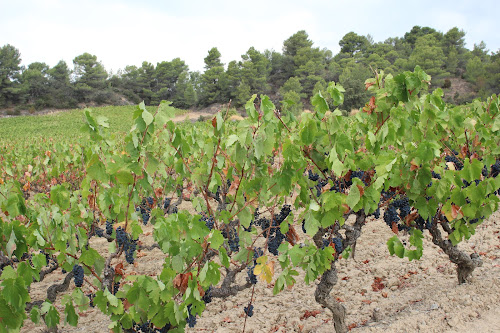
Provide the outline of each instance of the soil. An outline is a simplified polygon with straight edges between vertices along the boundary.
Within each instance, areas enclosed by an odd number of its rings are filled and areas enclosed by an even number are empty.
[[[341,259],[337,263],[339,280],[332,293],[347,309],[346,321],[352,332],[468,332],[474,329],[478,332],[500,332],[500,236],[500,210],[477,227],[475,235],[458,246],[465,251],[478,253],[485,263],[473,272],[471,280],[467,283],[459,286],[454,265],[443,252],[432,243],[428,232],[424,233],[424,254],[421,260],[411,262],[389,255],[386,242],[393,234],[383,221],[369,218],[357,245],[355,258]],[[317,281],[308,286],[303,281],[304,273],[300,274],[294,287],[275,296],[272,292],[273,286],[260,281],[255,287],[253,303],[254,315],[246,320],[242,309],[249,303],[252,292],[251,288],[241,292],[236,296],[225,299],[215,299],[210,303],[195,327],[185,330],[189,332],[242,332],[245,325],[245,332],[315,332],[319,333],[334,332],[330,313],[314,301],[314,292]],[[110,321],[95,308],[80,312],[80,320],[77,328],[60,325],[59,332],[107,332]],[[158,248],[151,251],[139,252],[134,266],[124,263],[126,274],[157,274],[163,263],[164,254]],[[63,280],[64,276],[59,268],[42,282],[33,284],[30,293],[32,300],[44,299],[48,286]],[[93,237],[91,245],[106,257],[108,245],[105,239]],[[43,325],[35,325],[27,320],[21,332],[44,332]],[[145,236],[140,239],[146,246],[152,244],[152,225],[144,227]],[[183,202],[179,208],[193,212],[189,202]],[[308,238],[297,225],[296,229],[303,241]],[[60,302],[63,295],[59,295],[56,304],[61,313],[63,309]],[[85,282],[82,290],[89,293],[92,288]],[[71,283],[67,295],[76,287]],[[247,275],[243,272],[240,282]],[[277,257],[268,254],[276,262]]]

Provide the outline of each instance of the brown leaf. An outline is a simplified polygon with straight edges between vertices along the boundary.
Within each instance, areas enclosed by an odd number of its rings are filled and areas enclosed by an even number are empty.
[[[348,330],[352,330],[352,329],[357,327],[358,326],[357,323],[353,323],[349,325],[348,326]]]
[[[469,151],[467,145],[463,145],[461,148],[460,153],[460,157],[464,158],[469,155]]]
[[[396,222],[394,222],[393,221],[392,226],[391,228],[393,232],[394,232],[397,236],[399,232],[398,227]]]
[[[290,225],[288,232],[286,234],[286,240],[293,246],[298,243],[298,242],[300,239],[298,235],[293,226],[294,225]]]
[[[317,315],[321,313],[321,311],[320,310],[316,310],[312,311],[306,310],[304,314],[300,317],[300,320],[308,319],[308,318],[312,316],[312,317],[316,317]]]
[[[405,217],[405,224],[408,226],[410,226],[411,222],[412,222],[419,216],[418,212],[414,212],[409,214]]]
[[[411,163],[410,171],[414,171],[419,169],[419,165],[414,161],[416,160],[412,160]]]
[[[364,188],[360,185],[358,184],[357,186],[359,190],[360,194],[360,196],[363,196],[364,192]]]
[[[192,274],[190,271],[189,273],[183,274],[179,274],[174,278],[173,283],[174,287],[178,289],[183,295],[185,291],[186,291],[190,277],[192,280]]]
[[[362,300],[363,303],[367,304],[371,304],[373,302],[370,300]]]
[[[120,263],[115,266],[115,274],[118,275],[122,276],[124,275],[123,268],[123,263]]]
[[[376,82],[365,82],[365,90],[366,90],[370,87],[376,84],[374,83]]]
[[[452,204],[451,207],[451,214],[454,220],[455,219],[460,215],[463,215],[460,207],[456,205]]]
[[[228,190],[228,193],[226,194],[234,196],[236,195],[236,191],[240,183],[240,178],[235,176],[233,181],[232,181],[231,185]]]
[[[373,291],[379,291],[385,288],[385,286],[382,282],[382,278],[378,277],[376,277],[375,276],[374,281],[371,286],[372,286]]]
[[[124,299],[123,301],[123,305],[125,310],[127,310],[134,304],[129,303],[127,299]]]
[[[212,120],[212,125],[215,129],[217,126],[217,120],[215,116]]]

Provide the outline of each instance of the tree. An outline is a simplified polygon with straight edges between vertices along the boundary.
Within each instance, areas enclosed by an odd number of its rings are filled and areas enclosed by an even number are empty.
[[[339,82],[345,90],[345,98],[341,108],[349,112],[353,109],[361,108],[369,97],[370,93],[365,90],[365,80],[372,76],[370,69],[362,63],[356,63],[353,59],[345,68],[339,78]]]
[[[446,59],[443,50],[439,45],[438,40],[431,33],[417,38],[414,49],[409,59],[410,66],[414,68],[417,64],[418,65],[435,80],[448,74],[442,69],[445,67],[445,61]],[[439,84],[439,82],[434,81],[434,82]]]
[[[176,58],[171,61],[164,61],[157,64],[155,71],[154,77],[156,81],[156,86],[154,98],[151,104],[158,104],[162,100],[171,100],[173,95],[175,94],[175,86],[181,73],[188,70],[188,66],[186,65],[184,61],[179,58]]]
[[[349,32],[339,41],[339,45],[341,48],[341,52],[349,54],[352,56],[359,52],[364,53],[366,50],[370,44],[369,40],[365,36],[361,36],[353,32]]]
[[[108,75],[102,64],[97,61],[97,56],[85,53],[74,58],[75,89],[78,99],[81,101],[89,102],[93,98],[102,93],[107,87],[106,78],[107,80]]]
[[[282,98],[281,103],[284,111],[289,112],[296,114],[300,113],[303,109],[303,105],[301,100],[307,96],[303,92],[302,94],[303,88],[298,77],[292,77],[285,82],[285,84],[278,90]]]
[[[21,80],[23,88],[23,92],[25,93],[29,104],[34,104],[36,109],[40,109],[51,105],[51,101],[48,71],[50,69],[45,63],[35,62],[30,64],[26,70],[24,70],[21,76]]]
[[[20,51],[13,46],[8,44],[0,48],[0,106],[7,106],[20,100],[22,93],[20,82],[20,75],[22,68],[20,65],[21,61]]]
[[[413,49],[415,46],[418,38],[423,36],[430,35],[434,36],[437,40],[441,40],[442,36],[442,34],[438,32],[434,29],[429,27],[425,27],[415,26],[410,30],[412,31],[405,33],[405,34],[403,38]]]
[[[191,107],[196,104],[196,95],[192,84],[190,79],[189,72],[186,70],[179,74],[177,81],[175,85],[175,89],[172,94],[171,100],[174,107],[186,109]]]
[[[207,56],[204,60],[205,64],[205,71],[201,77],[201,85],[202,95],[199,102],[203,105],[209,105],[215,103],[221,103],[226,101],[225,91],[227,84],[225,77],[224,67],[220,59],[221,55],[217,48],[213,47],[209,52]]]
[[[485,66],[482,62],[480,57],[476,56],[470,59],[467,63],[466,67],[465,78],[470,82],[476,85],[477,91],[484,90],[485,86],[485,79],[486,73]]]
[[[270,71],[270,64],[269,60],[265,56],[265,55],[256,50],[253,46],[242,56],[241,69],[241,79],[250,89],[251,93],[256,93],[260,94],[267,93],[269,86],[267,82]]]
[[[60,108],[67,108],[74,107],[76,104],[73,87],[71,84],[70,79],[71,71],[67,65],[65,61],[61,60],[58,64],[48,70],[48,76],[50,89],[50,93],[52,102],[52,106]]]
[[[457,52],[462,53],[465,48],[465,33],[463,30],[459,30],[456,26],[444,34],[443,39],[443,48],[446,50],[451,50],[451,48],[454,48]]]

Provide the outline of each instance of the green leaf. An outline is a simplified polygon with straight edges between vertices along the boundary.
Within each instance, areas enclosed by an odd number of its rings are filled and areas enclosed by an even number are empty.
[[[22,277],[18,277],[15,279],[8,279],[3,281],[1,285],[3,288],[1,292],[4,299],[15,309],[23,309],[25,304],[30,301],[30,297],[25,285]]]
[[[219,251],[219,258],[221,262],[222,265],[227,268],[229,267],[229,258],[226,251],[224,247],[221,247]]]
[[[313,143],[316,135],[317,127],[316,122],[309,118],[305,119],[305,123],[301,129],[300,133],[300,137],[303,144],[305,145],[309,145]]]
[[[54,305],[47,302],[44,302],[42,305],[43,308],[43,304],[48,304],[46,307],[46,314],[44,319],[46,324],[49,328],[55,327],[59,324],[60,320],[60,316],[57,310]]]
[[[76,327],[78,324],[78,316],[72,303],[67,303],[64,310],[65,314],[65,321],[71,325],[72,326]]]
[[[50,198],[53,203],[57,205],[62,209],[60,210],[65,210],[69,208],[70,206],[70,194],[69,192],[64,186],[60,185],[56,185],[51,188],[50,194]]]
[[[352,209],[353,209],[360,200],[360,192],[358,187],[356,185],[358,184],[353,184],[350,188],[349,194],[347,195],[346,202],[348,206]]]
[[[35,324],[38,324],[40,320],[40,312],[38,307],[36,306],[34,306],[31,311],[30,313],[30,317],[31,321]],[[0,318],[1,316],[1,310],[0,312]],[[0,302],[0,306],[1,308],[1,304]]]
[[[154,119],[153,115],[144,108],[142,114],[142,118],[147,126],[151,124],[152,123]]]
[[[321,119],[323,118],[325,114],[329,109],[328,104],[324,97],[322,95],[320,91],[319,92],[315,94],[311,101],[311,102],[315,109],[318,118]]]

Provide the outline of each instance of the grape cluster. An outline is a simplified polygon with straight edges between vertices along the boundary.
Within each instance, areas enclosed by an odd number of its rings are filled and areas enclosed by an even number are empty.
[[[193,328],[196,324],[196,316],[191,314],[191,311],[192,305],[189,305],[188,308],[188,314],[189,314],[186,320],[187,323],[190,328]]]
[[[80,287],[83,285],[84,273],[83,267],[79,265],[75,265],[73,266],[74,282],[76,287]]]
[[[247,305],[249,306],[244,307],[244,311],[245,313],[248,317],[252,317],[253,316],[253,312],[254,306],[251,304]]]
[[[257,278],[254,272],[255,265],[257,264],[257,258],[261,257],[263,255],[263,251],[261,248],[257,247],[258,248],[254,248],[253,263],[253,265],[248,266],[247,271],[248,279],[251,284],[256,284],[257,282]]]
[[[132,264],[134,263],[134,254],[136,250],[137,246],[137,240],[133,240],[120,226],[116,230],[116,240],[118,244],[119,247],[123,246],[123,249],[125,253],[125,256],[127,263]]]
[[[439,179],[439,180],[441,179],[441,175],[433,171],[431,172],[432,178]]]
[[[211,231],[214,227],[214,218],[211,216],[209,216],[204,213],[202,213],[201,221],[205,222],[205,224]]]
[[[239,235],[236,229],[235,228],[231,228],[229,231],[228,244],[230,248],[230,250],[234,252],[238,252],[239,250]]]
[[[168,209],[171,203],[171,200],[173,199],[169,198],[165,198],[163,206],[163,209]]]
[[[397,208],[392,205],[389,205],[387,209],[385,210],[384,215],[383,217],[386,224],[390,227],[392,227],[392,223],[396,223],[399,221],[399,217],[396,209]]]
[[[98,227],[95,227],[95,234],[99,237],[103,237],[104,235],[104,230]]]
[[[314,173],[310,170],[308,170],[308,179],[312,181],[317,181],[319,179],[319,175],[316,173]]]
[[[159,329],[154,326],[151,322],[152,321],[147,321],[147,322],[140,324],[133,322],[132,329],[134,332],[147,333],[163,333],[168,332],[171,328],[172,327],[170,323],[166,324],[163,328]]]
[[[112,235],[113,229],[113,222],[111,222],[108,220],[106,220],[106,234],[110,236]]]
[[[495,165],[494,163],[491,167],[491,177],[497,177],[500,173],[500,160],[498,159],[497,158]]]
[[[315,187],[317,192],[316,194],[318,198],[321,195],[323,187],[327,185],[328,184],[328,180],[319,179],[317,185],[315,185]]]
[[[445,156],[445,160],[446,162],[450,162],[454,164],[456,170],[462,170],[463,166],[463,163],[455,156],[456,154],[452,155],[449,155]]]
[[[342,253],[343,249],[343,247],[342,240],[339,238],[332,238],[332,243],[334,244],[336,253],[338,254]]]
[[[89,293],[91,294],[86,294],[86,295],[89,299],[89,305],[93,308],[95,306],[93,301],[96,295],[93,293]]]
[[[203,297],[202,298],[203,302],[206,304],[208,304],[212,302],[212,297],[211,295],[212,287],[209,287],[206,291]]]
[[[358,178],[362,181],[365,186],[368,186],[369,184],[369,183],[366,176],[365,171],[352,171],[351,176],[351,184],[348,186],[352,185],[352,179],[354,178]]]
[[[143,199],[141,205],[135,208],[138,213],[139,211],[141,215],[143,220],[143,224],[146,226],[149,221],[150,217],[151,209],[154,203],[154,199],[150,197],[146,198],[148,199]]]

